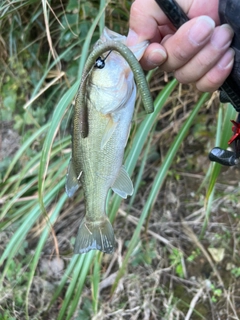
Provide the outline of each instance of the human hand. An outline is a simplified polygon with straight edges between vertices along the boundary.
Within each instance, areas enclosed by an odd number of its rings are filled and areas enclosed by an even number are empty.
[[[130,30],[127,39],[128,45],[132,45],[145,40],[149,40],[150,44],[146,50],[141,62],[144,69],[149,70],[158,66],[165,71],[174,71],[175,77],[182,83],[196,83],[196,87],[202,91],[214,91],[219,88],[230,73],[233,65],[234,57],[234,50],[229,47],[231,43],[233,35],[232,29],[227,24],[219,26],[218,7],[218,0],[176,0],[179,4],[190,19],[190,20],[176,31],[160,8],[154,0],[135,0],[132,5],[130,15]]]

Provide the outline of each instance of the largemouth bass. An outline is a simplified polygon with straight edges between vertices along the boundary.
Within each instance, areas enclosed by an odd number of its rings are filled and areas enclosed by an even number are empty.
[[[100,64],[95,64],[95,67],[91,66],[92,61],[89,57],[90,62],[83,75],[81,84],[76,97],[73,121],[72,150],[72,157],[69,165],[66,184],[66,191],[69,197],[73,196],[81,183],[83,188],[86,213],[80,224],[74,250],[75,253],[85,253],[91,250],[98,250],[108,253],[113,253],[115,246],[115,239],[112,226],[105,212],[107,194],[110,188],[116,193],[123,198],[133,194],[133,184],[122,163],[133,114],[136,95],[136,87],[133,74],[128,64],[122,56],[115,51],[118,46],[122,48],[124,56],[128,56],[132,51],[137,59],[141,58],[147,46],[147,41],[129,49],[121,44],[126,42],[126,37],[120,35],[105,28],[102,36],[95,46],[94,52],[102,48],[101,52],[114,49],[103,58],[99,58]],[[147,112],[153,111],[152,100],[149,92],[144,91],[143,99],[147,100]],[[135,78],[139,76],[140,71],[135,71]],[[144,81],[140,81],[140,87]]]

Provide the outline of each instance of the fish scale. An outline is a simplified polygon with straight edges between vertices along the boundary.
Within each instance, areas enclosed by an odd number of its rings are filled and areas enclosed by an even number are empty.
[[[108,122],[108,118],[99,117],[98,114],[93,107],[89,107],[89,115],[93,114],[93,119],[89,123],[89,133],[87,139],[80,139],[80,147],[81,155],[78,162],[81,166],[83,173],[81,180],[83,187],[85,197],[86,211],[87,216],[92,220],[99,219],[105,214],[105,202],[108,191],[112,186],[122,164],[124,149],[120,149],[114,141],[116,141],[116,134],[113,134],[104,150],[100,150],[101,140]],[[94,177],[92,180],[92,174],[84,174],[84,172],[90,172],[94,172]],[[98,161],[88,161],[88,159],[95,159]]]

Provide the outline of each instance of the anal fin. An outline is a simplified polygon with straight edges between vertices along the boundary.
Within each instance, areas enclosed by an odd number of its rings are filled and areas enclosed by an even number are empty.
[[[134,190],[133,185],[131,179],[128,174],[123,165],[120,169],[119,173],[112,187],[112,190],[120,196],[125,199],[126,199],[128,195],[132,195]]]

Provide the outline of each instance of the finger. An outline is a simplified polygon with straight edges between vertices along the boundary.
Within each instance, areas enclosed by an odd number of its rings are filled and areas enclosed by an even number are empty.
[[[207,43],[211,36],[214,30],[215,25],[213,20],[205,16],[201,16],[203,17],[196,18],[184,24],[174,35],[170,35],[166,36],[162,42],[163,45],[162,47],[158,46],[160,51],[157,53],[157,43],[151,45],[147,48],[141,61],[142,67],[146,70],[154,69],[157,65],[161,65],[161,69],[165,71],[171,71],[180,68],[188,62],[196,53],[200,51],[203,46]],[[161,57],[163,47],[164,46],[168,56],[167,60],[164,64],[165,58]]]
[[[210,18],[206,16],[201,16],[191,20],[183,25],[175,34],[162,41],[162,44],[166,50],[168,55],[167,61],[162,65],[161,64],[161,69],[165,71],[170,71],[178,69],[185,65],[194,56],[207,44],[213,33],[215,25],[214,21]]]
[[[129,23],[130,29],[134,32],[130,32],[127,38],[127,45],[134,45],[142,41],[146,40],[150,40],[158,38],[158,42],[162,41],[161,40],[161,34],[159,31],[158,26],[162,26],[170,23],[167,17],[162,11],[154,0],[136,0],[131,4],[130,14],[130,18]],[[199,1],[187,0],[177,0],[180,6],[187,15],[192,18],[202,15],[206,15],[212,18],[215,22],[219,23],[218,10],[218,0],[203,0]]]
[[[216,66],[215,66],[200,79],[196,82],[196,86],[198,90],[205,92],[207,91],[209,92],[213,92],[219,88],[230,74],[233,66],[235,53],[233,49],[229,48],[227,52],[225,53]]]
[[[165,62],[167,58],[167,54],[164,48],[164,47],[157,43],[151,43],[147,48],[144,53],[144,55],[140,62],[143,69],[145,70],[149,70],[153,69],[157,67]]]
[[[190,7],[189,10],[188,17],[191,18],[202,15],[206,15],[210,17],[214,20],[217,25],[219,25],[220,21],[219,20],[218,10],[219,0],[203,0],[199,1],[198,0],[194,1],[191,1]],[[177,2],[185,1],[187,0],[177,0]]]
[[[170,22],[165,15],[160,9],[154,0],[145,1],[147,0],[135,0],[132,5],[130,11],[130,19],[129,23],[130,31],[127,38],[127,45],[135,45],[135,44],[145,40],[150,40],[154,38],[159,42],[161,41],[161,36],[158,29],[158,25],[163,25]]]
[[[184,83],[188,83],[195,82],[201,78],[210,70],[214,67],[223,56],[228,49],[231,43],[233,35],[233,30],[226,24],[215,29],[213,34],[210,40],[207,45],[190,60],[187,64],[175,71],[175,76],[180,82]]]

